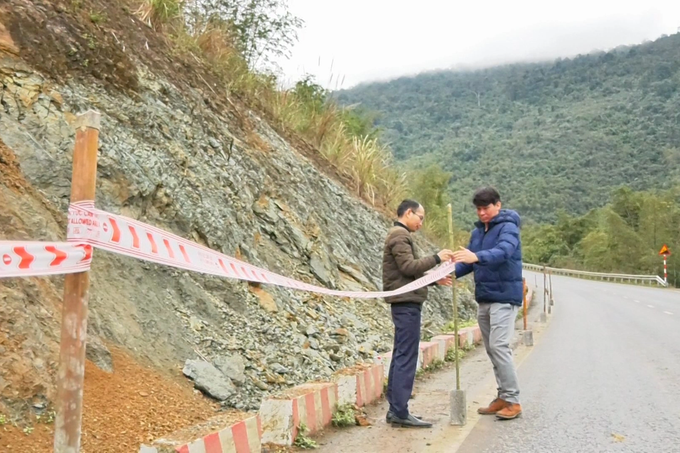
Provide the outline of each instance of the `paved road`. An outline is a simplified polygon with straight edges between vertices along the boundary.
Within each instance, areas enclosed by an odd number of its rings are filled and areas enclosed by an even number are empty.
[[[524,413],[522,418],[507,422],[496,421],[494,417],[482,417],[457,453],[568,452],[655,452],[680,453],[680,291],[581,280],[564,277],[554,277],[555,308],[550,326],[519,369],[519,375]],[[533,275],[528,275],[528,280],[533,283]]]

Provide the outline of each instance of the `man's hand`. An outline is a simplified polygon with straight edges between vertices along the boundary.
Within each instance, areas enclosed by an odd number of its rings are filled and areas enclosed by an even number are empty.
[[[450,260],[455,257],[454,256],[454,252],[451,252],[453,251],[447,249],[443,249],[438,253],[437,254],[441,260],[441,262],[445,262]]]
[[[437,281],[437,285],[444,286],[451,286],[452,284],[452,277],[449,275]]]
[[[479,261],[477,255],[466,248],[460,247],[460,250],[453,253],[453,257],[456,262],[461,262],[467,264],[471,264],[475,263]]]

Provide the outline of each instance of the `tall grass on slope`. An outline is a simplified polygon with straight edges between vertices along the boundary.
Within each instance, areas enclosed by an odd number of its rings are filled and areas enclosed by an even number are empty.
[[[183,7],[183,0],[144,0],[135,13],[136,16],[154,30],[161,31],[165,25],[180,20]]]

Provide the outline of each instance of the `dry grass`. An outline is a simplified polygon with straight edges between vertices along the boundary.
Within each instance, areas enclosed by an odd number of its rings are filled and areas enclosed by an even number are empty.
[[[325,141],[319,148],[322,155],[337,168],[348,168],[351,154],[345,150],[349,145],[349,135],[346,130],[345,126],[342,124],[331,133],[328,135]]]
[[[136,16],[150,27],[158,31],[162,31],[166,25],[180,21],[183,7],[183,0],[144,0],[135,13]]]

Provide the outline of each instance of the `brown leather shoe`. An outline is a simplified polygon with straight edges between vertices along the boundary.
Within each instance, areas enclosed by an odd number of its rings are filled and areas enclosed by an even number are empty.
[[[499,419],[508,420],[514,419],[521,415],[522,409],[520,404],[512,403],[507,403],[506,407],[496,413],[496,415]]]
[[[491,415],[495,414],[506,407],[508,403],[500,398],[497,398],[492,401],[488,407],[484,408],[479,408],[477,412],[482,415]]]

